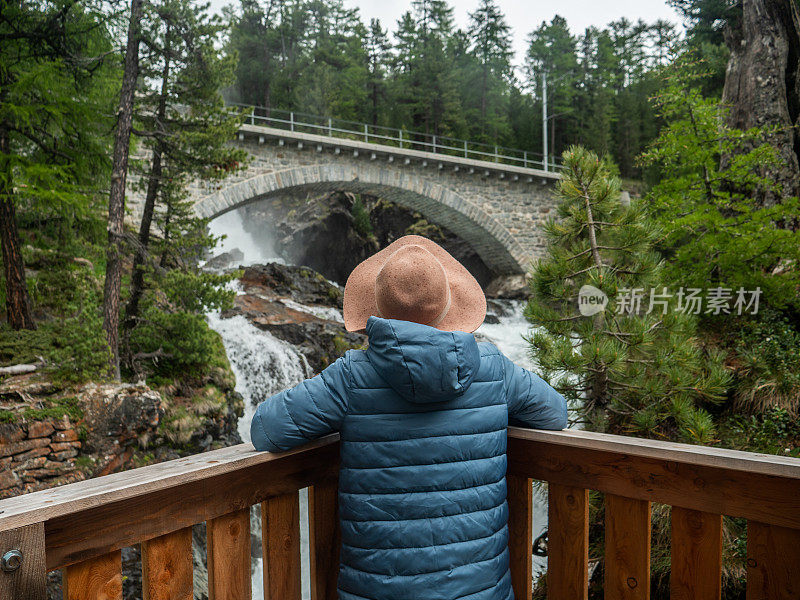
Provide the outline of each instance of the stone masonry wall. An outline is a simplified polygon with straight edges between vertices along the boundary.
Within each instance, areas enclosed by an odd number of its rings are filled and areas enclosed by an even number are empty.
[[[48,482],[72,473],[76,470],[75,460],[82,445],[78,438],[78,434],[67,416],[59,420],[33,421],[22,423],[0,423],[0,498],[12,496],[37,489],[43,484],[48,487]]]

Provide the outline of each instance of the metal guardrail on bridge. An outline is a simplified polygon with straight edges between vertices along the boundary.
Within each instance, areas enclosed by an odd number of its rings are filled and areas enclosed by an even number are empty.
[[[507,164],[525,168],[535,168],[553,172],[561,167],[552,156],[546,163],[542,154],[518,149],[455,138],[362,123],[329,117],[325,117],[298,112],[229,102],[229,106],[243,109],[246,124],[267,126],[295,132],[310,133],[336,138],[349,139],[401,148],[426,151],[438,154]]]

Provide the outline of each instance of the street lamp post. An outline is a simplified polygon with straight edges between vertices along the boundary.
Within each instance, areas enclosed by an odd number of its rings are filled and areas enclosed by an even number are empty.
[[[549,116],[547,114],[547,77],[546,72],[543,67],[542,72],[542,118],[543,140],[543,163],[544,171],[549,171],[548,125],[548,121],[569,111],[565,111]],[[554,83],[559,81],[568,75],[566,73],[552,81]],[[553,146],[556,143],[553,137]],[[555,166],[555,160],[552,165]]]
[[[548,133],[547,129],[548,125],[547,112],[547,81],[545,69],[542,69],[542,111],[543,133],[543,165],[544,171],[548,171]]]

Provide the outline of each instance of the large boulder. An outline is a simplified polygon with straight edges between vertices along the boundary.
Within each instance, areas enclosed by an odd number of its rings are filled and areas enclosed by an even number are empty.
[[[89,383],[79,393],[79,400],[84,412],[83,424],[86,430],[85,451],[99,454],[116,453],[116,448],[128,446],[133,443],[145,445],[158,428],[163,412],[161,394],[143,384],[120,383],[116,384],[103,384]]]
[[[346,331],[341,319],[342,290],[318,273],[306,267],[297,267],[270,263],[265,265],[256,265],[246,268],[240,281],[244,293],[237,296],[233,307],[222,314],[223,319],[242,314],[255,326],[291,344],[304,355],[310,368],[315,372],[319,372],[345,353],[347,349],[362,347],[366,342],[366,336]]]

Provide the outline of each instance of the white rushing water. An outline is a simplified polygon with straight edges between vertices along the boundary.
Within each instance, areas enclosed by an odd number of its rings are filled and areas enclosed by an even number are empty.
[[[254,264],[263,264],[269,262],[285,263],[275,250],[272,242],[266,236],[262,239],[257,239],[251,234],[245,230],[242,214],[239,210],[234,210],[215,218],[209,225],[210,232],[215,236],[222,236],[212,251],[212,256],[238,249],[243,253],[244,257],[241,261],[235,261],[236,265],[248,266]]]
[[[236,390],[244,397],[245,411],[239,422],[239,433],[244,441],[250,441],[250,425],[256,404],[282,390],[295,385],[311,374],[305,358],[291,345],[254,326],[243,315],[224,319],[211,313],[208,317],[210,326],[221,335],[233,371],[236,377]],[[535,368],[528,352],[529,345],[523,337],[530,329],[522,313],[524,303],[520,301],[499,301],[498,306],[502,309],[498,324],[483,324],[476,333],[496,344],[503,353],[519,365],[529,369]],[[212,221],[210,230],[217,235],[226,234],[227,238],[216,248],[215,254],[238,248],[244,253],[244,260],[238,262],[245,265],[273,261],[274,251],[253,239],[243,228],[240,214],[236,210]],[[301,490],[300,506],[301,520],[301,566],[303,599],[310,598],[310,585],[308,555],[308,531],[307,490]],[[319,317],[343,323],[340,311],[330,308],[304,306],[291,300],[281,300],[288,306],[314,314]],[[537,496],[534,500],[534,535],[541,533],[547,526],[547,503]],[[252,587],[254,600],[263,600],[262,564],[260,555],[253,557]],[[534,572],[538,574],[546,567],[546,560],[534,556]],[[254,509],[251,530],[260,531],[259,515]]]

